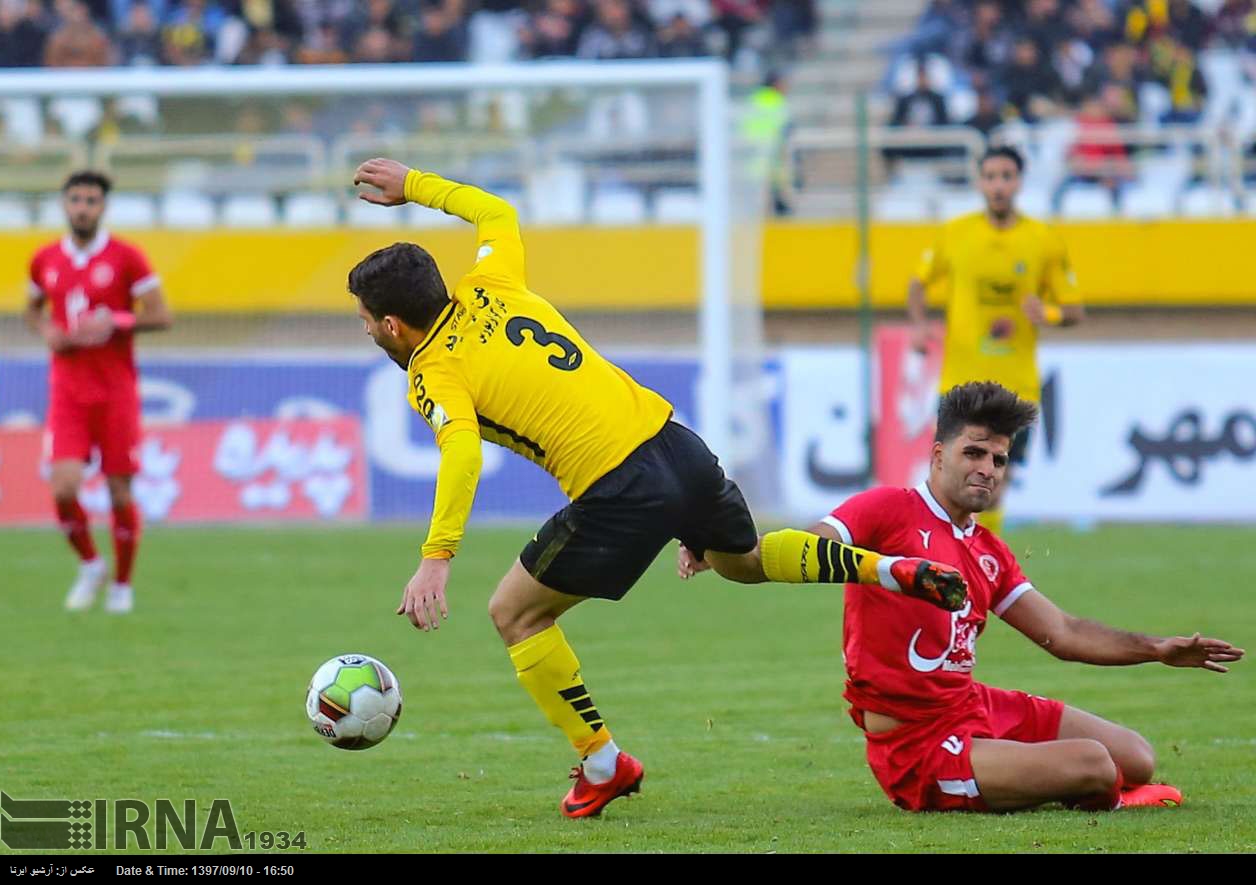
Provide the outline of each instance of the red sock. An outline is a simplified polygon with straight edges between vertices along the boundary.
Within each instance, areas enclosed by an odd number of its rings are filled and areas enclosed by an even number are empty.
[[[55,502],[58,519],[62,530],[69,542],[84,562],[96,559],[97,553],[90,530],[88,515],[76,498],[67,501],[58,499]]]
[[[140,525],[138,512],[134,503],[113,510],[112,533],[115,553],[116,575],[116,583],[129,584],[140,535]]]

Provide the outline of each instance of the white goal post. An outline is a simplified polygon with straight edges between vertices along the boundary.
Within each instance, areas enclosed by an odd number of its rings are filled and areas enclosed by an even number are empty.
[[[698,338],[701,378],[697,400],[697,425],[709,445],[728,464],[732,456],[735,348],[732,309],[732,141],[733,115],[727,66],[717,60],[658,62],[542,62],[514,65],[360,65],[340,67],[208,68],[191,69],[153,68],[93,70],[11,71],[0,77],[0,100],[138,96],[167,98],[265,96],[354,96],[551,88],[691,88],[696,98],[697,182],[700,206],[700,300]]]

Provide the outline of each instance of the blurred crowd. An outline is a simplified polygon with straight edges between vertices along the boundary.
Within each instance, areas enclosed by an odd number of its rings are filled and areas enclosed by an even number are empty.
[[[1141,104],[1148,94],[1165,98],[1154,107],[1156,123],[1193,122],[1200,118],[1210,87],[1199,65],[1199,52],[1211,47],[1256,50],[1256,4],[1251,0],[968,0],[931,0],[912,33],[899,44],[890,85],[897,98],[893,121],[897,125],[968,124],[986,133],[1010,119],[1032,122],[1070,114],[1087,126],[1107,126],[1147,119]],[[972,98],[958,103],[949,100],[956,92]]]
[[[0,67],[92,67],[112,65],[315,64],[472,61],[485,62],[551,58],[618,59],[724,56],[741,63],[747,55],[791,53],[816,31],[815,0],[453,0],[89,0],[0,0]]]

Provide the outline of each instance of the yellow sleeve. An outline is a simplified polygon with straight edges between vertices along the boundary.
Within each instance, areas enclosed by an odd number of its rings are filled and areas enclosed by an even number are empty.
[[[1064,241],[1055,231],[1049,233],[1048,250],[1046,257],[1047,265],[1044,281],[1045,287],[1044,300],[1061,305],[1076,305],[1082,303],[1081,295],[1078,288],[1076,276],[1072,268]]]
[[[515,209],[505,200],[473,186],[447,180],[436,174],[412,169],[405,179],[405,197],[409,200],[463,219],[477,226],[477,247],[476,264],[471,273],[483,276],[495,276],[521,282],[525,279],[524,252]]]
[[[944,278],[949,271],[949,262],[945,248],[944,230],[940,230],[933,245],[924,251],[916,272],[916,278],[922,282],[926,287],[930,286]]]
[[[437,445],[441,447],[450,435],[460,430],[469,430],[478,435],[479,425],[477,413],[471,397],[465,386],[451,369],[436,361],[409,375],[409,388],[406,395],[412,408],[421,415],[435,434]],[[440,342],[434,342],[431,346],[436,347],[441,346]]]
[[[422,548],[422,558],[450,558],[455,554],[464,534],[465,526],[471,510],[482,464],[480,434],[462,430],[448,435],[440,446],[441,456],[431,522],[427,539]]]

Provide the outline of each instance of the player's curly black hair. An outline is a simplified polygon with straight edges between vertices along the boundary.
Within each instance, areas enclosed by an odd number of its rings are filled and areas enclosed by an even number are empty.
[[[1038,406],[1019,397],[995,381],[971,382],[953,387],[942,396],[939,405],[935,441],[945,443],[957,437],[968,426],[983,427],[998,435],[1011,438],[1038,419]]]
[[[76,186],[94,186],[100,188],[102,194],[107,195],[112,188],[112,181],[108,176],[101,172],[93,170],[78,170],[69,175],[64,182],[62,188],[63,193]]]
[[[428,330],[450,301],[445,284],[434,259],[428,252],[416,244],[399,242],[371,253],[351,270],[348,277],[348,288],[362,303],[377,321],[389,315],[397,317],[416,330]]]

